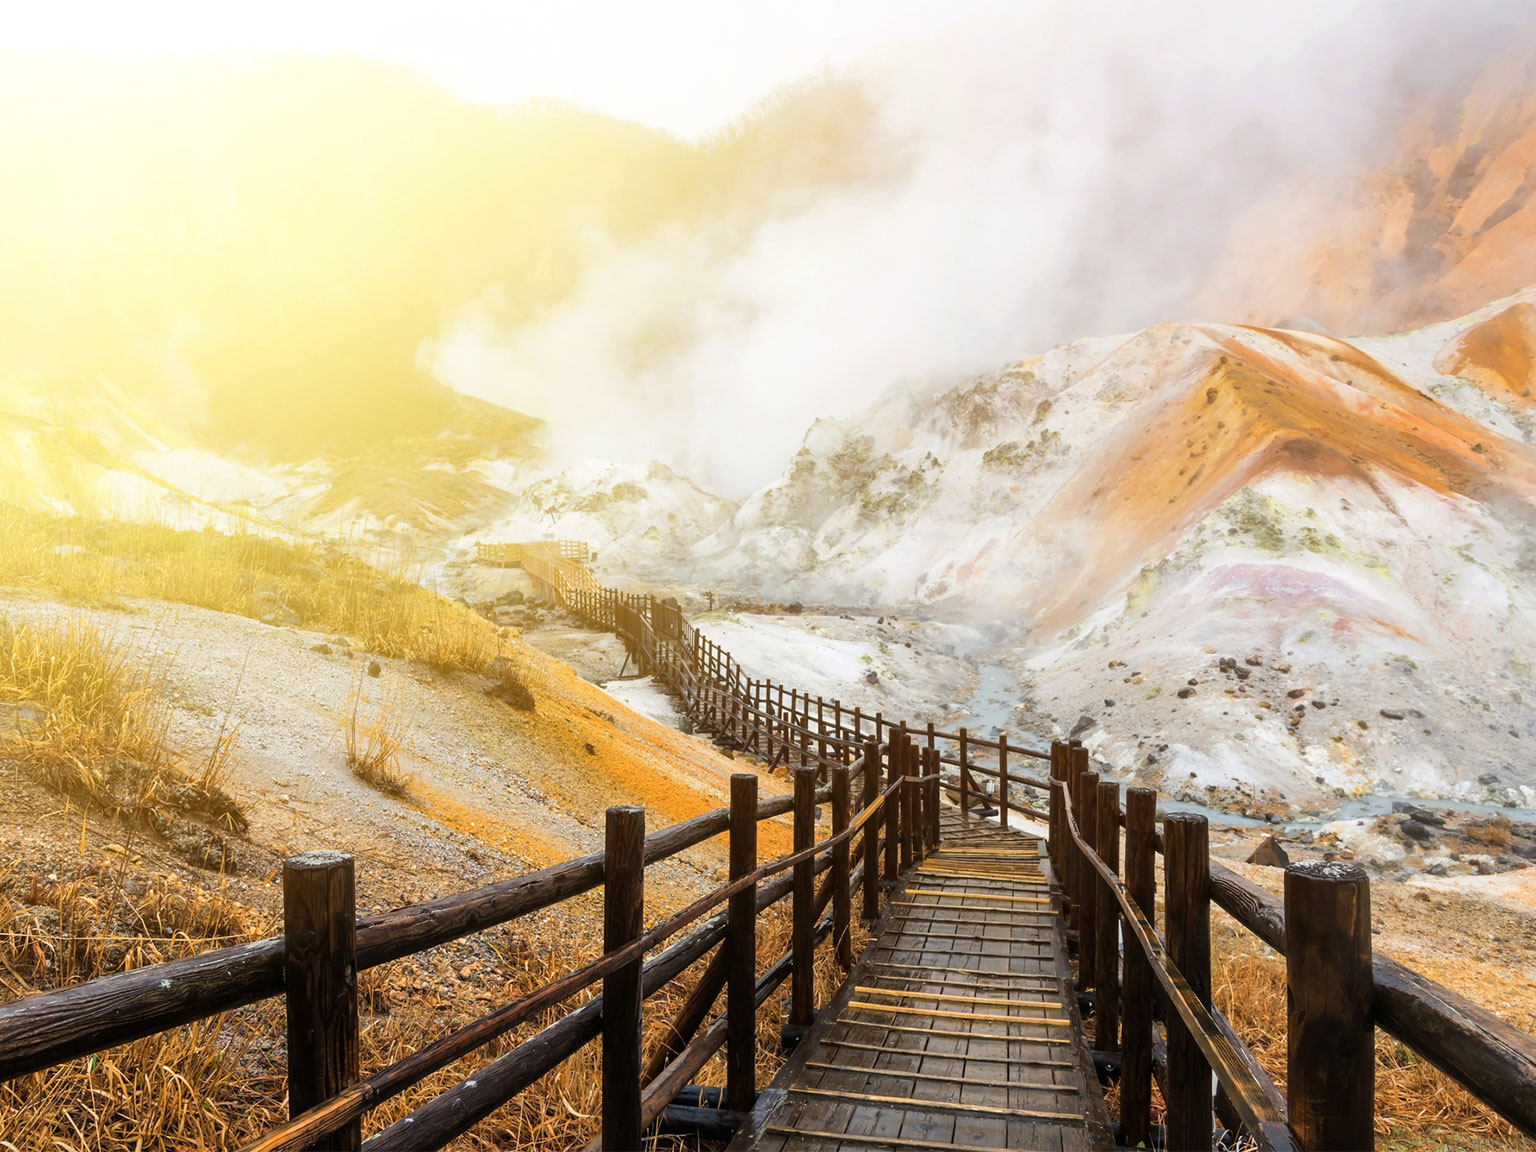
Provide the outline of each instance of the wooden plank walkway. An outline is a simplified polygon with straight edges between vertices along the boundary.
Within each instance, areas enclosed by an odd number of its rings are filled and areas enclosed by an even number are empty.
[[[857,1152],[871,1148],[1078,1149],[1115,1147],[1076,1004],[1060,908],[1042,864],[1043,843],[1033,836],[945,813],[940,849],[907,874],[864,955],[839,994],[798,1047],[729,1148],[781,1152],[812,1149]]]

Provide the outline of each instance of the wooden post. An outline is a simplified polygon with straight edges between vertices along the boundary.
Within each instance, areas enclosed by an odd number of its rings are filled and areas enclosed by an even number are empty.
[[[1075,815],[1079,790],[1078,777],[1080,769],[1073,747],[1068,745],[1063,748],[1064,779],[1063,810],[1061,826],[1063,846],[1062,864],[1068,907],[1067,925],[1070,932],[1075,933],[1080,919],[1080,909],[1078,895],[1078,853],[1072,838],[1066,814],[1070,810]]]
[[[1009,820],[1009,783],[1007,758],[1008,753],[1007,733],[1005,729],[999,733],[999,763],[998,800],[1000,827],[1007,829]]]
[[[792,977],[791,1010],[787,1034],[796,1042],[814,1022],[814,886],[815,860],[808,857],[793,866],[792,913]],[[797,853],[815,844],[815,797],[817,774],[815,766],[801,766],[794,771],[793,850]]]
[[[900,823],[900,789],[887,800],[884,813],[885,823],[884,877],[887,882],[894,882],[898,875]],[[887,772],[886,787],[888,788],[900,778],[903,743],[896,731],[892,731],[887,747]]]
[[[359,1078],[355,927],[355,878],[353,857],[334,851],[312,851],[285,860],[283,874],[289,1100],[290,1119],[335,1095]],[[354,1120],[312,1145],[316,1149],[350,1152],[361,1147],[361,1120]]]
[[[900,867],[903,872],[913,865],[913,798],[912,794],[916,755],[913,743],[903,727],[902,738],[901,771],[903,783],[898,793],[900,818]]]
[[[961,814],[963,823],[969,823],[971,814],[970,785],[967,763],[967,733],[965,727],[960,727],[958,733],[959,783]]]
[[[877,815],[866,822],[863,831],[863,851],[864,869],[862,878],[863,898],[863,919],[872,921],[878,917],[879,885],[879,829],[881,821]],[[864,745],[864,788],[863,807],[868,808],[876,803],[880,789],[880,744],[878,735]]]
[[[1210,1007],[1210,928],[1208,827],[1206,817],[1192,813],[1173,813],[1165,818],[1163,830],[1165,877],[1165,930],[1170,958],[1199,1000]],[[1177,1013],[1167,1013],[1167,1147],[1170,1152],[1208,1152],[1212,1147],[1212,1096],[1210,1067]]]
[[[1120,982],[1119,975],[1119,909],[1117,900],[1109,885],[1100,878],[1097,887],[1097,912],[1095,934],[1097,949],[1094,969],[1096,978],[1094,1047],[1104,1052],[1119,1048],[1118,1038]],[[1120,825],[1119,784],[1100,780],[1095,798],[1097,813],[1096,850],[1103,861],[1118,876],[1119,870]]]
[[[861,708],[856,706],[854,710],[854,726],[853,733],[855,742],[862,744],[863,740],[862,726],[863,720]]]
[[[851,867],[851,845],[847,839],[834,846],[832,868],[832,900],[834,949],[837,963],[845,974],[852,967],[853,961],[850,925],[851,913],[850,875]],[[840,834],[848,828],[850,821],[850,769],[845,763],[832,766],[832,830],[834,835]]]
[[[1085,834],[1083,823],[1082,778],[1087,771],[1089,762],[1086,750],[1076,741],[1071,741],[1069,745],[1068,798],[1081,835]],[[1081,926],[1083,891],[1087,866],[1076,843],[1068,837],[1068,854],[1070,859],[1071,905],[1070,928],[1080,930]]]
[[[915,786],[918,804],[915,822],[919,858],[923,858],[936,849],[931,833],[932,816],[929,785],[925,780],[934,770],[933,758],[926,748],[919,750],[917,776],[925,782]]]
[[[808,695],[802,697],[797,689],[791,689],[791,705],[797,737],[795,742],[799,745],[800,767],[808,766],[809,761],[808,749],[809,699]],[[802,699],[805,705],[803,715],[801,709]]]
[[[935,749],[928,752],[929,762],[928,803],[927,812],[929,823],[929,838],[933,850],[937,851],[941,845],[941,828],[940,805],[941,790],[939,754]]]
[[[1081,910],[1079,921],[1079,991],[1086,991],[1097,987],[1097,911],[1100,879],[1096,870],[1089,864],[1085,855],[1080,862],[1079,895]],[[1097,845],[1097,800],[1098,772],[1086,771],[1079,774],[1079,798],[1074,807],[1082,842],[1088,849]]]
[[[1363,868],[1341,862],[1306,861],[1287,866],[1284,879],[1288,1021],[1287,1089],[1289,1122],[1302,1148],[1310,1152],[1374,1149],[1374,1047],[1372,953],[1369,879]]]
[[[919,782],[925,776],[929,761],[925,750],[916,749],[911,762],[911,780],[909,787],[912,794],[913,854],[914,863],[920,863],[927,853],[926,785]]]
[[[724,946],[728,950],[727,1003],[726,1108],[740,1112],[749,1111],[755,1101],[756,1031],[756,888],[755,884],[732,896],[728,902],[727,936]],[[736,773],[731,776],[729,847],[729,876],[732,881],[753,871],[757,865],[757,830],[758,778],[753,773]]]
[[[1120,1085],[1120,1117],[1127,1147],[1150,1146],[1152,1023],[1154,980],[1147,958],[1129,927],[1124,930],[1124,979],[1122,1036],[1122,1071]],[[1155,882],[1156,790],[1135,786],[1126,792],[1126,836],[1124,877],[1130,897],[1150,922],[1155,923]]]
[[[635,1149],[641,1147],[641,1022],[643,957],[638,957],[604,979],[601,1124],[604,1150]],[[645,813],[642,807],[617,806],[607,809],[604,867],[604,952],[615,952],[639,936],[643,929]]]
[[[818,774],[821,780],[827,779],[827,751],[826,732],[824,716],[824,698],[818,696],[816,713],[818,752],[817,756]]]
[[[1065,892],[1065,847],[1063,840],[1061,813],[1062,805],[1060,790],[1052,786],[1048,798],[1048,850],[1052,863],[1057,885]],[[1065,747],[1059,740],[1051,743],[1049,767],[1050,779],[1054,781],[1066,781]]]

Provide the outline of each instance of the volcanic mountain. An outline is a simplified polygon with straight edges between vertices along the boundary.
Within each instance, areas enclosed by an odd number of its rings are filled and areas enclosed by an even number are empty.
[[[1452,84],[1404,100],[1406,111],[1378,155],[1362,157],[1360,171],[1326,178],[1296,177],[1281,182],[1238,221],[1224,250],[1216,256],[1186,314],[1343,333],[1381,333],[1417,327],[1462,314],[1536,282],[1536,53],[1519,49],[1486,65],[1467,85]]]
[[[1404,335],[1347,341],[1294,330],[1207,324],[1163,324],[1126,337],[1079,341],[953,388],[890,398],[850,420],[816,423],[789,469],[697,550],[705,566],[749,593],[906,606],[996,628],[996,655],[1021,669],[1034,728],[1087,731],[1110,763],[1164,772],[1171,790],[1250,784],[1325,793],[1366,791],[1384,773],[1394,789],[1493,795],[1536,782],[1520,746],[1536,735],[1529,653],[1536,635],[1536,451],[1531,444],[1534,288],[1458,320]]]

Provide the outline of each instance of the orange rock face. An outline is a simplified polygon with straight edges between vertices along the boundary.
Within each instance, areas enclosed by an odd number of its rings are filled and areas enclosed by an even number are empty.
[[[1338,185],[1284,186],[1246,215],[1191,307],[1194,315],[1355,335],[1401,331],[1464,314],[1536,282],[1536,97],[1528,59],[1506,59],[1487,69],[1463,99],[1427,101],[1409,111],[1386,158]],[[1296,236],[1317,238],[1298,245]]]
[[[1520,302],[1449,341],[1434,361],[1436,371],[1470,379],[1491,396],[1505,402],[1528,408],[1532,407],[1532,385],[1536,372],[1536,307],[1528,302]]]
[[[1093,532],[1080,545],[1082,563],[1069,582],[1037,603],[1043,627],[1067,628],[1124,584],[1149,557],[1165,556],[1184,533],[1236,490],[1275,470],[1352,476],[1374,486],[1377,475],[1395,476],[1443,493],[1485,502],[1494,498],[1536,507],[1536,449],[1507,438],[1417,390],[1361,349],[1343,341],[1293,330],[1196,328],[1210,343],[1192,351],[1180,377],[1163,385],[1144,422],[1132,421],[1097,455],[1102,465],[1086,470],[1058,492],[1044,518],[1048,532],[1063,532],[1070,523],[1092,525]],[[1536,317],[1536,307],[1522,302],[1459,339],[1494,367],[1476,369],[1493,380],[1527,381],[1533,363],[1527,345],[1509,346],[1528,337],[1519,314]]]

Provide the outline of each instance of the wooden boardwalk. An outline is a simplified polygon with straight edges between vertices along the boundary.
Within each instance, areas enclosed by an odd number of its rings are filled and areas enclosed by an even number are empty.
[[[906,874],[862,959],[756,1107],[729,1149],[804,1150],[891,1148],[1052,1149],[1114,1148],[1114,1144],[1076,1005],[1062,919],[1036,837],[979,821],[966,823],[946,812],[940,849]]]

